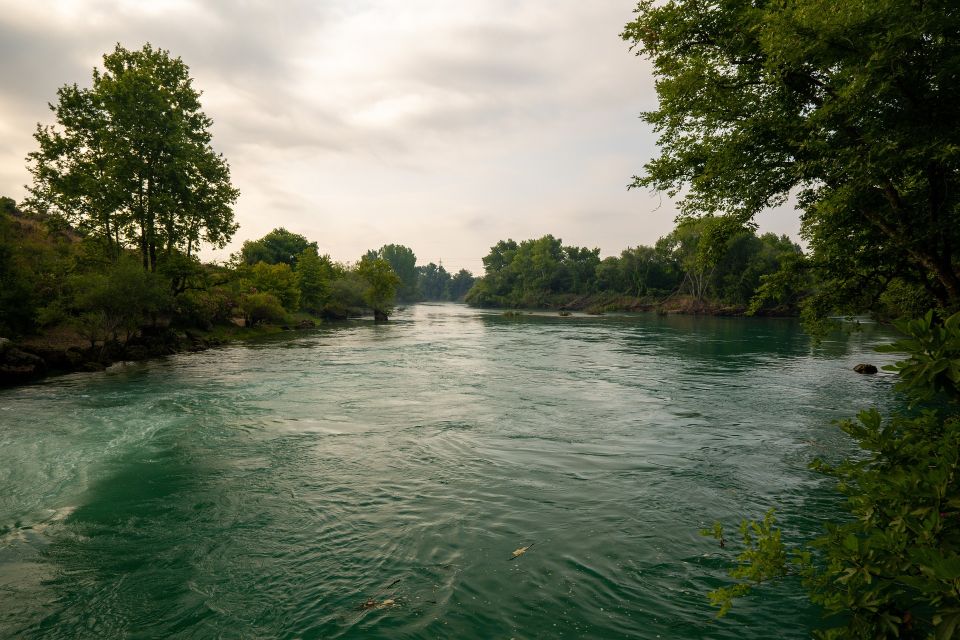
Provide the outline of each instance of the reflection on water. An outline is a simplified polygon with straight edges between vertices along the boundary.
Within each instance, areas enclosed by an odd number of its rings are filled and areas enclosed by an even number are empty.
[[[548,313],[512,318],[453,305],[417,305],[387,325],[359,323],[88,374],[0,392],[0,637],[47,638],[173,637],[178,638],[420,638],[807,637],[816,620],[798,585],[789,581],[717,622],[703,594],[722,580],[727,555],[696,532],[714,520],[758,515],[775,504],[790,536],[808,533],[837,508],[832,494],[805,466],[813,456],[850,451],[850,444],[829,421],[886,401],[890,376],[859,377],[850,370],[860,360],[883,363],[870,347],[888,337],[874,327],[813,346],[792,321],[636,315],[562,318]],[[529,552],[511,561],[511,551],[532,543]]]

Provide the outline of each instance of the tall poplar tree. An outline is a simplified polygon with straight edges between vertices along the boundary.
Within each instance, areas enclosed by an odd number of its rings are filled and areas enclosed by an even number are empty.
[[[236,231],[232,207],[240,193],[231,185],[228,162],[211,148],[210,119],[200,109],[199,93],[193,86],[186,63],[149,44],[134,52],[119,46],[103,57],[103,70],[94,69],[91,88],[68,85],[59,89],[57,104],[50,104],[57,125],[39,125],[34,135],[40,148],[27,156],[33,178],[26,207],[61,218],[81,231],[101,239],[115,257],[127,246],[138,249],[144,269],[155,271],[159,260],[178,251],[190,257],[203,241],[222,248]]]

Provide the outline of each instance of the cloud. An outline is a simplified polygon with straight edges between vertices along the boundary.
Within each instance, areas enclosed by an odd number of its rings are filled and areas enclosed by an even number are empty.
[[[88,84],[92,67],[118,42],[133,49],[148,41],[183,58],[203,96],[204,111],[213,118],[214,147],[226,155],[241,196],[236,208],[241,229],[233,246],[208,256],[223,257],[243,241],[281,225],[315,238],[338,259],[353,260],[365,250],[391,241],[409,245],[423,258],[479,270],[481,256],[501,237],[520,239],[550,232],[571,244],[600,246],[607,255],[639,243],[652,243],[672,226],[673,206],[655,195],[624,189],[627,182],[656,151],[652,133],[636,116],[657,104],[648,63],[633,56],[617,35],[633,14],[630,0],[483,0],[448,2],[441,0],[340,0],[291,2],[170,0],[62,0],[41,4],[0,0],[0,71],[3,144],[0,148],[0,192],[20,199],[29,176],[22,160],[32,148],[35,123],[50,121],[46,105],[64,83]]]

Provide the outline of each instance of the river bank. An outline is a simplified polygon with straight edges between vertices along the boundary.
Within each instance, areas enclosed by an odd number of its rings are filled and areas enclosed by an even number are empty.
[[[148,360],[185,352],[200,352],[237,341],[245,341],[290,331],[314,329],[323,320],[307,317],[299,317],[289,324],[262,324],[251,327],[235,325],[217,325],[207,330],[176,328],[167,326],[145,327],[127,340],[113,339],[91,343],[70,327],[61,327],[16,341],[0,337],[0,388],[28,384],[50,376],[81,372],[101,371],[118,362],[131,362]]]
[[[700,315],[723,317],[748,317],[748,305],[727,304],[708,300],[700,300],[688,295],[673,295],[665,297],[649,296],[636,297],[615,293],[596,293],[587,295],[559,294],[541,297],[517,309],[531,310],[578,311],[596,315],[608,312],[649,312],[663,314]],[[789,307],[777,307],[762,310],[753,315],[763,317],[798,317],[797,309]]]

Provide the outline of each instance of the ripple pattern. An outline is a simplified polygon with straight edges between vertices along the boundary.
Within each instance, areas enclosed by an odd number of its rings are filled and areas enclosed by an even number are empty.
[[[884,363],[870,348],[890,338],[875,328],[813,346],[792,321],[638,316],[566,317],[535,313],[518,319],[447,304],[412,306],[386,326],[362,322],[54,380],[0,393],[0,638],[807,638],[819,619],[790,580],[740,604],[728,618],[716,620],[704,594],[721,583],[729,556],[696,533],[713,521],[755,517],[775,505],[788,536],[809,535],[837,511],[835,496],[805,465],[815,456],[851,454],[851,445],[831,422],[870,405],[888,409],[890,376],[856,376],[850,369],[860,360]],[[533,543],[526,555],[510,561],[512,550]]]

